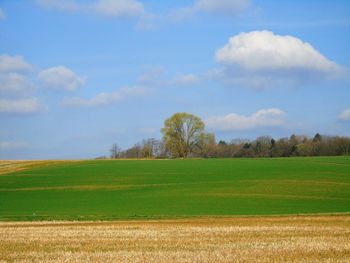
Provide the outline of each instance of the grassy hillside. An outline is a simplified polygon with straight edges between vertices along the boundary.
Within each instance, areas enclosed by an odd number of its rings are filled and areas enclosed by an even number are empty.
[[[236,159],[200,159],[178,160],[105,160],[59,163],[55,162],[49,165],[34,167],[19,171],[0,175],[0,220],[78,219],[114,219],[203,216],[255,215],[350,212],[350,157],[321,157],[317,158]]]

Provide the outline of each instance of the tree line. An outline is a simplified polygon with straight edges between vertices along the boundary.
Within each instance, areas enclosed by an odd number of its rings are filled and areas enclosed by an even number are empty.
[[[244,157],[280,157],[303,156],[327,156],[350,155],[350,137],[338,136],[325,136],[318,133],[311,137],[293,134],[289,137],[275,139],[269,136],[263,136],[259,137],[254,140],[240,139],[234,139],[230,141],[221,140],[217,142],[214,133],[206,133],[204,123],[199,117],[186,113],[176,113],[169,118],[164,122],[164,126],[161,130],[163,137],[159,139],[150,138],[146,139],[123,151],[116,143],[111,146],[110,153],[110,158],[184,158],[188,157],[197,158],[221,158]]]

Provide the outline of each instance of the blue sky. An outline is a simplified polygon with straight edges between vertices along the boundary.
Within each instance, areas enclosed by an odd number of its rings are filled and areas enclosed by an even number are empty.
[[[108,154],[111,144],[116,142],[124,149],[145,138],[161,138],[160,129],[165,119],[177,111],[194,113],[204,120],[208,131],[215,132],[217,139],[251,138],[262,135],[269,135],[278,138],[296,133],[312,136],[317,132],[329,135],[350,135],[350,1],[321,1],[195,0],[189,1],[93,0],[89,1],[69,0],[48,0],[18,1],[1,0],[0,8],[0,159],[90,158]]]

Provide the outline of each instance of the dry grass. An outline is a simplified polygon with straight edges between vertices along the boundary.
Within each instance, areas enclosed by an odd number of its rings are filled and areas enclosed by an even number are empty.
[[[332,216],[300,216],[278,217],[247,217],[152,221],[98,222],[36,222],[14,223],[0,223],[0,261],[47,262],[186,262],[350,262],[350,216],[344,215]]]
[[[14,172],[21,171],[29,169],[40,166],[61,164],[69,162],[77,162],[77,161],[57,160],[37,160],[33,161],[21,160],[0,160],[0,175],[6,174]]]

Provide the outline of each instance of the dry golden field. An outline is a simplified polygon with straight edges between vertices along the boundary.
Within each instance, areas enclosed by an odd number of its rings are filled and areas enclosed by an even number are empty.
[[[78,161],[64,160],[35,160],[31,161],[25,160],[0,160],[0,175],[5,174],[21,171],[30,169],[36,167],[48,165],[53,165],[71,162],[76,162]]]
[[[213,218],[148,221],[92,222],[32,222],[0,223],[0,261],[5,262],[150,262],[350,262],[350,215],[334,215],[332,216],[305,216],[259,217]]]

